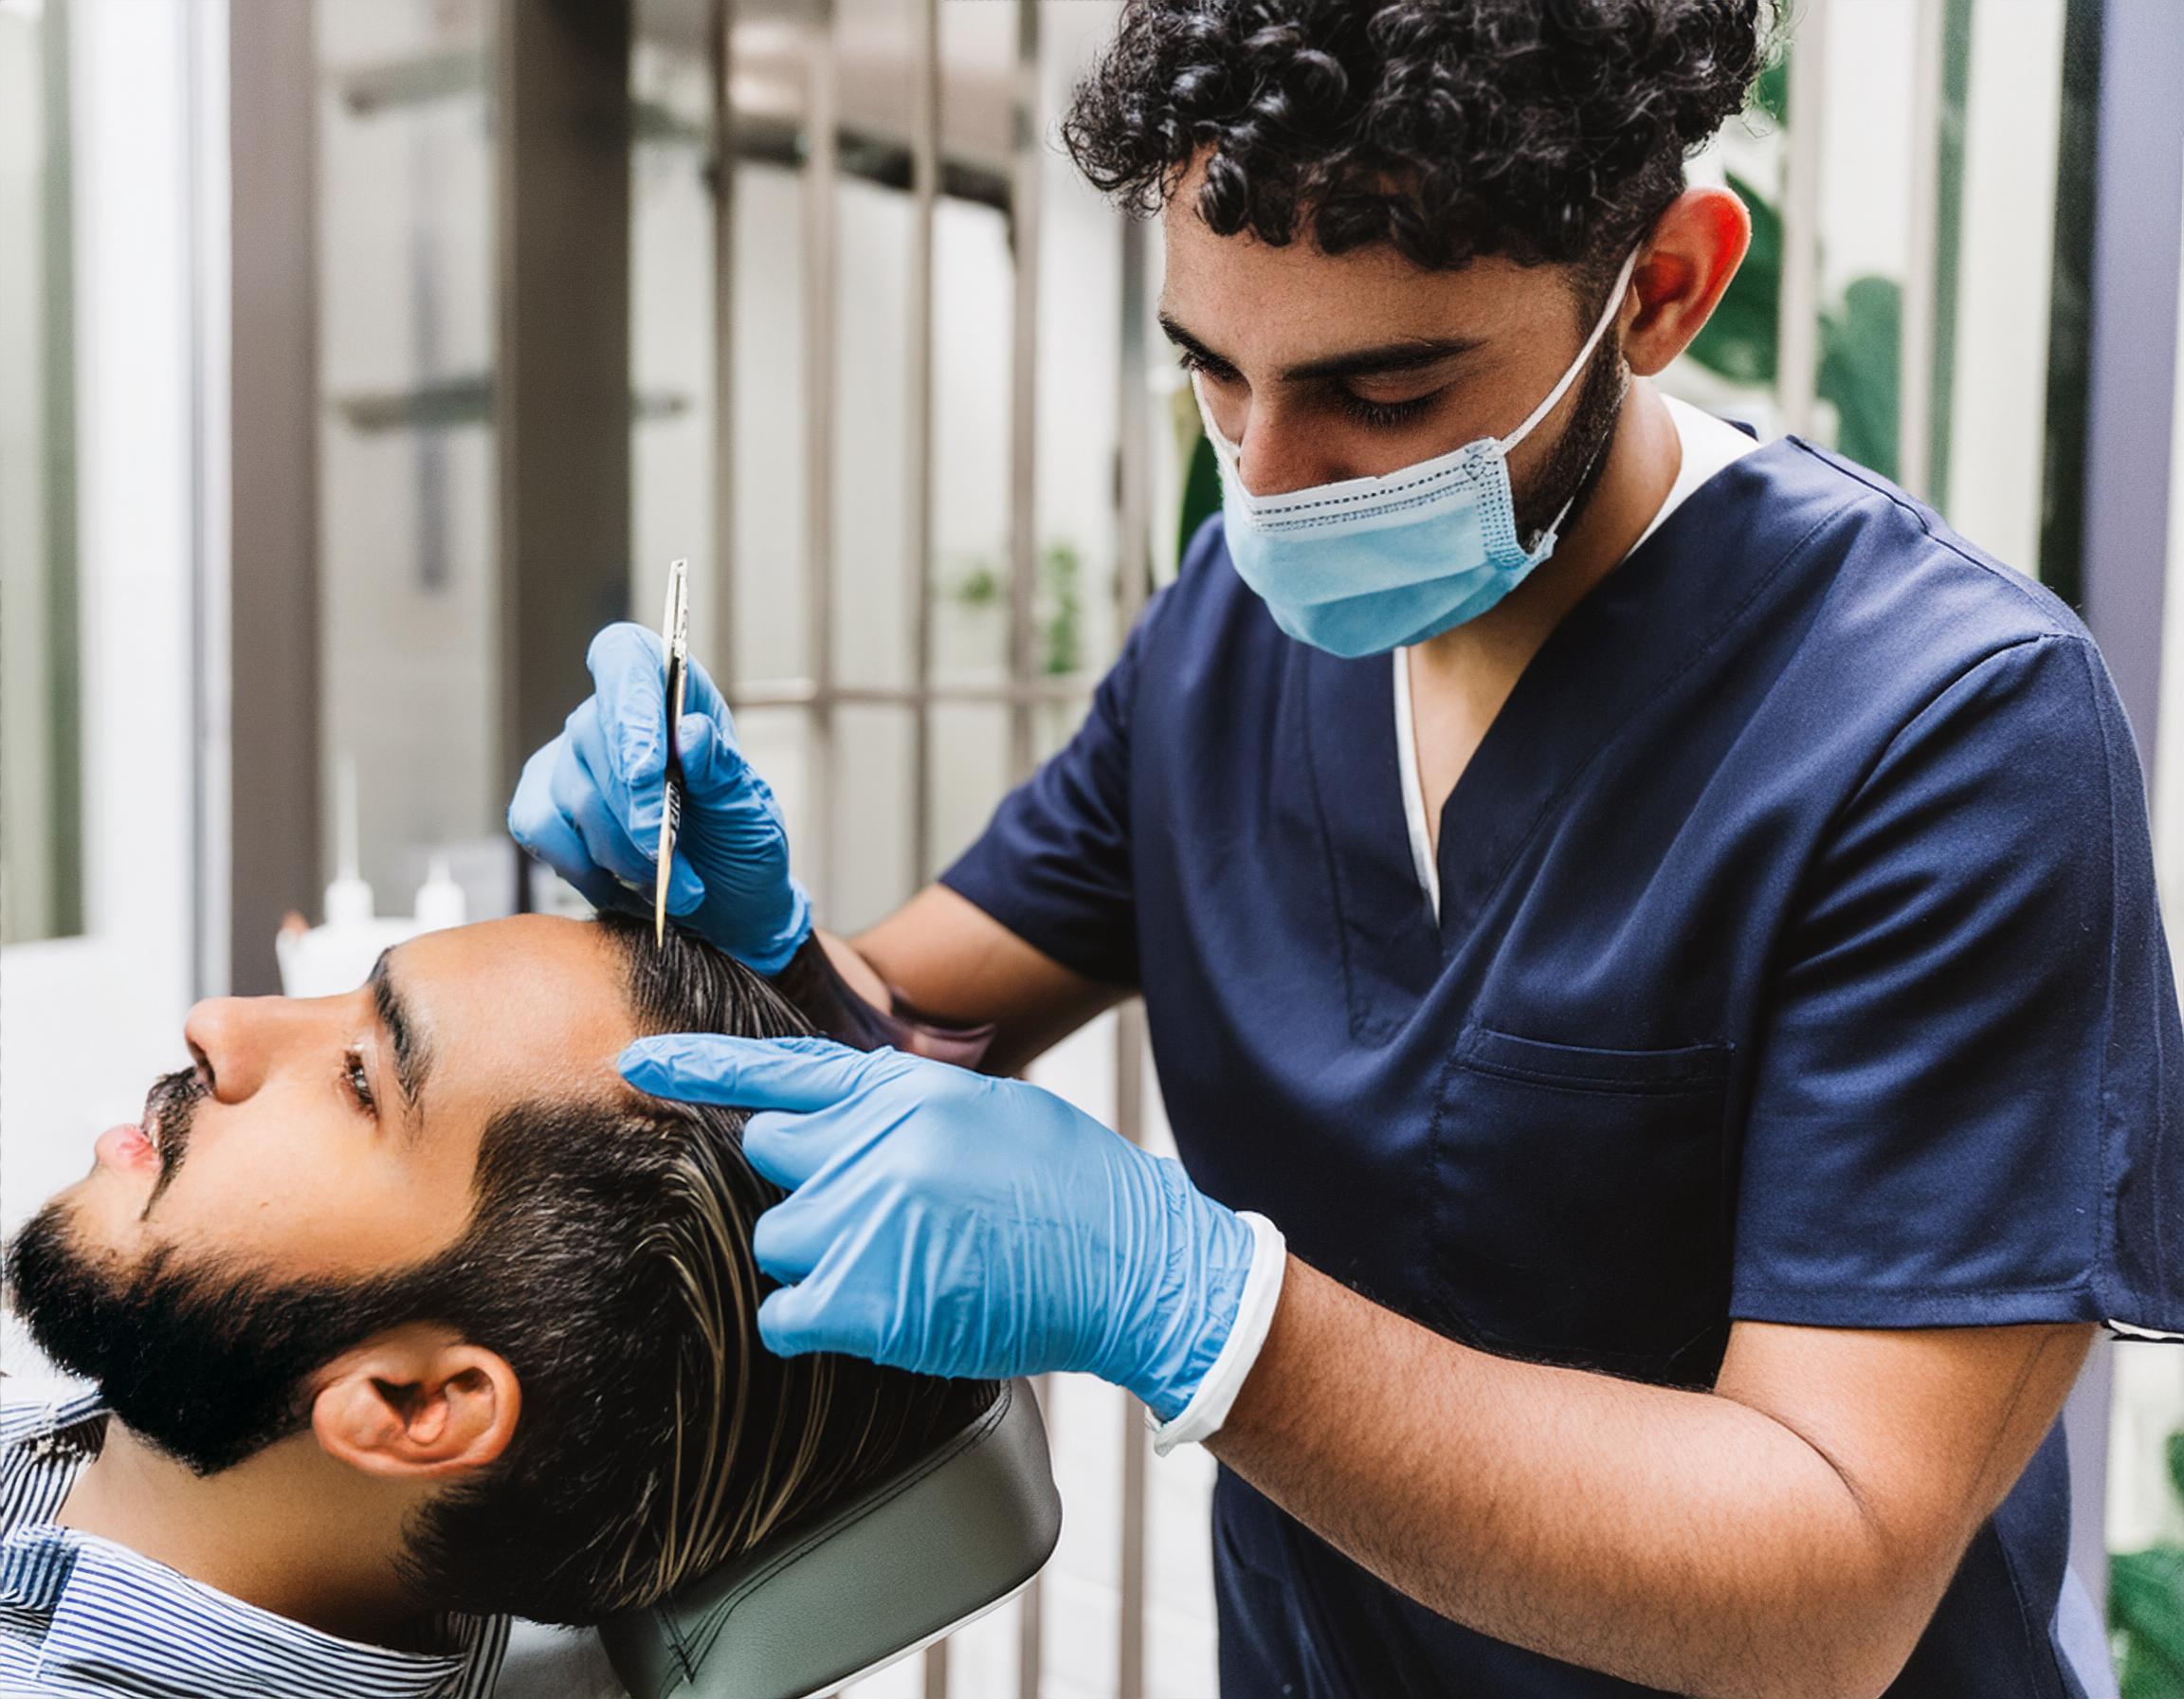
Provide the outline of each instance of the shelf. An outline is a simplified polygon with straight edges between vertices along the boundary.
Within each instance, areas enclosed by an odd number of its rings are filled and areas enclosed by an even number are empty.
[[[492,423],[494,384],[489,374],[475,374],[446,378],[403,391],[355,392],[331,397],[329,404],[351,428],[368,435],[395,430],[453,429]],[[680,417],[690,411],[692,403],[687,395],[660,393],[631,394],[630,418],[633,425]]]

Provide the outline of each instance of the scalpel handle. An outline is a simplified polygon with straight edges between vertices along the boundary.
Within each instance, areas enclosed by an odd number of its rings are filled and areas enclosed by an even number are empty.
[[[673,851],[680,826],[684,788],[676,734],[683,709],[687,673],[687,560],[679,558],[670,565],[662,634],[665,669],[665,752],[663,804],[656,862],[655,910],[655,948],[664,947],[667,898]]]

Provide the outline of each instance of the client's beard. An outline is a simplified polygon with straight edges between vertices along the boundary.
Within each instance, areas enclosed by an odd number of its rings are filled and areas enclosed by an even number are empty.
[[[185,1267],[166,1246],[131,1270],[76,1242],[67,1205],[50,1202],[16,1235],[6,1259],[11,1304],[40,1348],[64,1369],[96,1382],[108,1410],[132,1432],[203,1475],[229,1467],[305,1425],[304,1378],[350,1343],[343,1338],[350,1293],[338,1285],[280,1285],[213,1267]]]
[[[1540,534],[1570,504],[1556,531],[1566,538],[1583,517],[1607,465],[1608,452],[1629,384],[1618,335],[1605,336],[1579,380],[1571,421],[1542,466],[1515,500],[1518,535],[1527,548],[1535,547]]]
[[[108,1410],[133,1433],[204,1475],[231,1466],[308,1424],[307,1378],[331,1359],[389,1326],[444,1305],[443,1271],[431,1265],[362,1280],[282,1281],[216,1261],[184,1263],[168,1245],[155,1248],[133,1268],[79,1242],[70,1206],[57,1198],[37,1214],[9,1245],[5,1263],[9,1302],[41,1349],[62,1368],[97,1383]],[[186,1148],[191,1113],[203,1095],[171,1077],[155,1087],[148,1115],[158,1118],[162,1166],[153,1196],[165,1188]]]

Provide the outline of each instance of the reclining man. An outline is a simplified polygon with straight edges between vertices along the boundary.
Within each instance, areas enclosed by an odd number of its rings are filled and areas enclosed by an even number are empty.
[[[783,1037],[812,1028],[754,974],[684,934],[656,954],[648,926],[528,916],[425,936],[388,953],[367,985],[345,997],[206,1001],[185,1026],[194,1066],[153,1086],[142,1124],[102,1134],[91,1174],[52,1199],[8,1249],[9,1298],[46,1354],[96,1388],[75,1402],[7,1410],[0,1460],[0,1692],[478,1695],[491,1690],[510,1614],[573,1625],[654,1600],[927,1448],[992,1401],[993,1383],[919,1377],[836,1356],[778,1358],[758,1345],[751,1224],[780,1194],[745,1162],[738,1112],[651,1100],[620,1081],[615,1057],[638,1034],[692,1030]]]

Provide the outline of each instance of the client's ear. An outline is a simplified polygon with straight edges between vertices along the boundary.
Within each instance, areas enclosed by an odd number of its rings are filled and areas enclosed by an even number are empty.
[[[322,1451],[363,1472],[387,1477],[426,1477],[459,1473],[488,1465],[502,1453],[515,1431],[520,1403],[518,1377],[504,1359],[439,1326],[418,1325],[389,1331],[337,1358],[320,1372],[312,1404],[312,1428]]]

